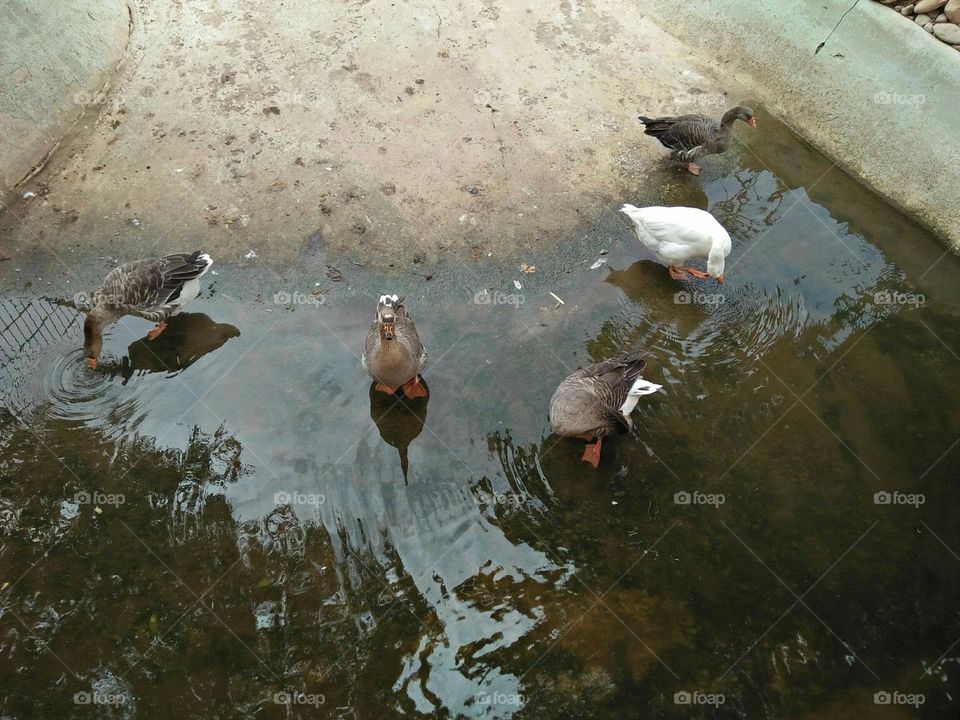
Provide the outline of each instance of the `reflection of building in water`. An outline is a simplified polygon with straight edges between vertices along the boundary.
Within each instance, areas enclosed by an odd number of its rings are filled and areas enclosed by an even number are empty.
[[[541,489],[542,480],[528,476],[535,460],[496,441],[484,469],[489,477],[475,478],[462,464],[438,457],[430,467],[419,467],[408,485],[403,481],[393,448],[371,432],[359,440],[350,461],[327,465],[303,456],[273,469],[280,478],[297,478],[290,488],[284,483],[285,498],[323,498],[321,502],[291,505],[267,514],[260,523],[265,535],[262,551],[271,553],[279,564],[298,557],[323,570],[312,582],[322,584],[325,597],[316,603],[300,595],[295,603],[317,604],[315,620],[321,643],[360,645],[379,642],[385,632],[394,638],[398,627],[408,626],[391,653],[400,664],[393,684],[404,698],[403,706],[428,714],[444,712],[454,716],[473,715],[484,696],[517,696],[522,690],[520,678],[491,659],[491,655],[512,648],[543,620],[545,611],[534,598],[571,575],[571,568],[557,565],[548,557],[500,526],[504,517],[544,507],[540,499],[529,497],[522,484]],[[524,467],[502,468],[501,459],[524,458]],[[452,475],[450,469],[461,468],[462,475]],[[508,714],[522,710],[520,702]],[[292,555],[283,561],[284,548]],[[337,676],[336,668],[324,675]]]

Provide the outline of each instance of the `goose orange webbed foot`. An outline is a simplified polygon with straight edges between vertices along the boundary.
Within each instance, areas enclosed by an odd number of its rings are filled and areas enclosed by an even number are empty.
[[[701,170],[700,166],[696,164],[691,162],[686,165],[686,169],[692,174],[696,176],[700,174],[700,170]]]
[[[405,394],[406,398],[411,400],[416,398],[427,397],[428,394],[426,389],[420,381],[419,376],[416,376],[402,386]]]
[[[706,272],[694,268],[688,267],[684,267],[683,270],[693,277],[700,279],[709,279],[710,275]]]
[[[161,321],[156,327],[151,330],[147,333],[147,339],[151,341],[155,340],[159,335],[163,333],[167,326],[167,324],[165,321]]]
[[[391,395],[396,392],[397,388],[388,386],[378,382],[376,384],[374,389],[377,391],[386,393]]]
[[[599,464],[601,451],[601,438],[597,438],[596,442],[586,446],[581,459],[585,462],[589,463],[594,469],[597,469]]]
[[[586,446],[583,455],[581,459],[591,465],[595,469],[597,469],[600,460],[602,437],[597,437],[596,442]]]
[[[669,265],[667,269],[670,276],[673,280],[679,280],[686,279],[688,275],[687,269],[675,266],[676,265]]]

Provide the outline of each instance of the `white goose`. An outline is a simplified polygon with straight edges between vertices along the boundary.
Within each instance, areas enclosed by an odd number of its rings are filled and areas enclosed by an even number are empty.
[[[654,253],[659,261],[667,266],[671,278],[678,280],[691,276],[701,279],[715,278],[719,284],[723,284],[725,259],[731,251],[731,239],[727,232],[714,217],[704,210],[687,207],[662,207],[658,206],[639,208],[625,203],[621,209],[634,223],[638,239]],[[707,273],[682,264],[696,257],[707,257]]]

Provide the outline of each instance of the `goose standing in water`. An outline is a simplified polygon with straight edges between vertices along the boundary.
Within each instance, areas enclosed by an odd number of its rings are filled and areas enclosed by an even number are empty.
[[[737,106],[727,111],[719,123],[704,115],[691,114],[671,117],[651,118],[639,115],[639,119],[645,126],[645,134],[656,138],[666,147],[673,151],[671,157],[684,164],[689,172],[695,175],[699,175],[700,167],[692,161],[707,155],[723,153],[729,146],[732,126],[736,120],[741,120],[756,129],[756,120],[751,108],[744,106]]]
[[[378,304],[376,317],[367,334],[362,360],[363,367],[376,382],[375,390],[392,394],[402,387],[408,399],[427,396],[427,392],[418,375],[426,365],[427,356],[419,337],[414,323],[403,304],[403,299],[395,295],[381,295]]]
[[[551,398],[549,413],[551,428],[557,435],[597,441],[586,446],[582,459],[596,468],[599,464],[602,438],[621,429],[633,430],[633,422],[630,416],[642,395],[652,394],[663,387],[643,379],[640,375],[647,363],[636,354],[626,354],[615,358],[591,365],[576,371],[563,380]]]
[[[166,329],[166,319],[180,312],[187,304],[198,296],[200,291],[200,278],[208,271],[213,262],[209,255],[197,250],[192,253],[171,254],[160,258],[135,261],[118,266],[108,273],[99,288],[94,291],[91,298],[91,309],[87,314],[84,324],[84,355],[90,368],[96,368],[103,341],[102,330],[125,315],[133,315],[158,323],[146,336],[152,341]]]
[[[699,209],[679,206],[675,207],[664,207],[656,206],[640,208],[625,203],[620,210],[633,221],[637,235],[642,244],[652,251],[660,262],[666,265],[671,278],[678,280],[691,276],[701,279],[715,278],[721,285],[724,281],[725,258],[730,254],[732,246],[729,234],[710,213]],[[682,264],[695,257],[705,257],[707,261],[707,273]]]

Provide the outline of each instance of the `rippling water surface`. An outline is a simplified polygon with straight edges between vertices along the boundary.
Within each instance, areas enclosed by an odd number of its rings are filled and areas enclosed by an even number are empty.
[[[128,317],[109,331],[97,371],[84,366],[80,317],[59,299],[19,293],[0,296],[0,522],[0,714],[11,717],[467,717],[528,718],[949,716],[958,698],[960,534],[955,516],[960,409],[960,266],[934,239],[883,205],[765,116],[749,145],[706,164],[703,175],[640,191],[644,201],[705,206],[732,231],[726,285],[674,282],[638,246],[613,203],[570,232],[553,253],[524,258],[537,272],[489,263],[434,268],[430,277],[343,267],[344,280],[311,295],[324,268],[306,267],[301,280],[276,279],[260,299],[241,300],[245,269],[224,263],[209,290],[154,343],[143,338],[151,324]],[[546,403],[560,379],[579,366],[631,348],[646,353],[649,378],[665,389],[641,400],[636,433],[608,440],[597,472],[579,460],[583,444],[550,435]],[[430,354],[427,399],[408,401],[373,392],[358,359],[379,292],[404,292]],[[292,293],[293,304],[275,303],[273,292]]]

